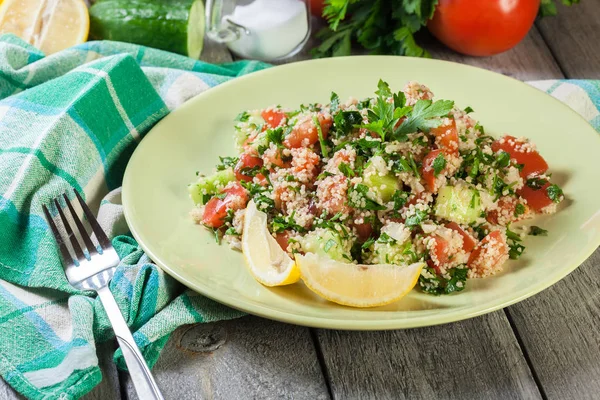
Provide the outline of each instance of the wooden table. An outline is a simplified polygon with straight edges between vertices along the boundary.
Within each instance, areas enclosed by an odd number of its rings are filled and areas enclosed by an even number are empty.
[[[181,327],[173,334],[154,369],[155,376],[167,399],[359,399],[599,399],[600,392],[600,251],[596,251],[580,268],[552,287],[533,297],[503,310],[465,321],[439,326],[418,329],[377,332],[357,332],[314,329],[280,323],[251,316],[232,321]],[[559,16],[538,21],[525,40],[511,51],[489,58],[466,57],[445,49],[425,34],[421,40],[434,57],[482,67],[523,80],[566,78],[600,79],[600,0],[586,0],[574,8],[559,7]],[[99,351],[105,379],[85,399],[137,399],[127,374],[117,372],[111,360],[114,343],[101,345]],[[231,61],[231,55],[212,45],[204,53],[203,59],[214,62]],[[0,399],[13,399],[19,397],[0,379]],[[310,58],[304,54],[294,59]]]

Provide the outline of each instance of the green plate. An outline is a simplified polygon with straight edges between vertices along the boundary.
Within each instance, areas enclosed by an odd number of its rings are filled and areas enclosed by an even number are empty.
[[[454,63],[425,59],[368,56],[317,60],[286,65],[258,72],[221,85],[194,98],[161,121],[145,138],[134,153],[126,170],[123,187],[123,200],[126,218],[134,236],[154,261],[169,274],[196,291],[226,305],[268,318],[302,325],[340,329],[396,329],[440,324],[472,317],[496,310],[524,299],[552,285],[580,265],[600,245],[600,186],[596,184],[600,153],[600,139],[592,127],[572,110],[550,96],[519,81],[488,71]],[[241,111],[277,104],[296,108],[300,103],[327,102],[331,91],[337,92],[342,99],[352,96],[360,98],[372,95],[380,78],[386,80],[394,90],[402,89],[407,81],[414,80],[429,86],[437,98],[454,99],[459,107],[471,106],[488,133],[495,135],[507,133],[531,138],[550,165],[554,181],[562,186],[567,198],[556,215],[541,218],[535,223],[550,231],[548,237],[528,237],[524,243],[528,248],[521,260],[507,262],[504,272],[491,278],[469,281],[466,291],[456,295],[434,297],[415,290],[396,304],[370,309],[354,309],[325,301],[310,292],[302,283],[280,288],[267,288],[256,282],[247,271],[241,254],[215,242],[211,233],[192,222],[188,215],[192,205],[186,190],[187,184],[195,179],[196,170],[210,174],[220,155],[234,155],[232,120]]]

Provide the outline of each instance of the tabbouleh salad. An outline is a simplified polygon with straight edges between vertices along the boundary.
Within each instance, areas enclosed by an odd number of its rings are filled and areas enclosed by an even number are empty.
[[[459,109],[451,100],[433,100],[433,93],[423,84],[409,82],[401,92],[393,93],[387,83],[380,81],[375,96],[362,100],[351,98],[344,102],[333,92],[329,104],[307,104],[293,110],[276,106],[242,112],[235,120],[235,140],[239,157],[221,157],[216,173],[208,177],[202,176],[188,188],[196,205],[191,214],[194,221],[213,230],[218,241],[222,237],[239,250],[246,205],[252,198],[258,209],[268,214],[268,230],[290,257],[295,253],[312,253],[346,263],[404,265],[420,261],[427,262],[419,279],[419,287],[429,294],[444,294],[464,290],[468,278],[484,278],[499,272],[508,259],[517,259],[524,252],[523,239],[525,235],[544,236],[548,232],[536,226],[510,227],[513,223],[541,214],[553,214],[564,197],[561,188],[552,183],[547,164],[530,140],[508,136],[495,138],[486,134],[484,127],[471,117],[472,108]]]

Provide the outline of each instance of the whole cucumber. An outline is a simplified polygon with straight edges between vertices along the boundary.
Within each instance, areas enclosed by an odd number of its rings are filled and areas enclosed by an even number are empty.
[[[204,33],[204,8],[201,0],[102,0],[93,5],[90,9],[90,38],[95,39],[103,39],[133,43],[181,54],[194,58],[198,58],[202,49]]]

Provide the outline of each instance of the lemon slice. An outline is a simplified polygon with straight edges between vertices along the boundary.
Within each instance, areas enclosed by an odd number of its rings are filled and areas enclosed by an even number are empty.
[[[295,263],[279,245],[276,240],[272,237],[267,228],[267,214],[257,209],[253,199],[248,204],[246,210],[244,220],[242,243],[242,250],[246,260],[248,268],[255,279],[264,285],[269,286],[278,286],[290,284],[297,282],[300,278],[300,273]]]
[[[417,263],[403,266],[388,264],[362,265],[340,262],[311,253],[305,255],[296,255],[296,261],[301,273],[302,279],[308,288],[325,299],[340,304],[355,307],[371,307],[385,305],[397,301],[410,292],[417,282],[425,263]]]
[[[88,36],[89,28],[89,16],[87,7],[83,0],[3,0],[0,6],[0,33],[13,33],[41,50],[46,54],[51,54],[86,41]]]

